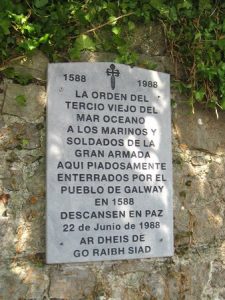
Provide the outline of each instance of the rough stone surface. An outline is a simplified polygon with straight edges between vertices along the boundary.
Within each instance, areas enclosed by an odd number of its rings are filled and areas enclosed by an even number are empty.
[[[137,28],[134,32],[134,34],[130,36],[130,42],[132,45],[133,51],[134,49],[137,53],[144,54],[150,56],[161,56],[165,55],[166,50],[165,39],[162,26],[158,25],[153,25],[146,28],[146,26],[141,26]]]
[[[204,151],[208,151],[209,153],[216,154],[224,153],[225,143],[224,126],[225,116],[223,113],[219,113],[219,118],[218,120],[216,114],[201,107],[192,114],[190,107],[180,104],[178,104],[179,107],[177,111],[174,115],[174,118],[176,126],[176,130],[180,140],[180,143],[185,144],[191,149],[198,149]],[[183,109],[183,114],[176,113]]]
[[[48,61],[47,57],[41,52],[40,51],[36,51],[32,56],[24,56],[9,63],[8,67],[12,67],[14,68],[16,72],[20,73],[20,72],[31,75],[33,78],[44,81],[46,80],[47,69]]]
[[[30,84],[26,86],[22,86],[17,84],[12,84],[7,85],[6,93],[4,101],[3,110],[3,114],[7,114],[16,116],[24,119],[29,122],[34,122],[42,116],[46,102],[46,95],[44,87],[34,84]],[[25,104],[20,104],[17,99],[18,96],[22,96],[25,100]]]
[[[51,277],[51,281],[50,292],[51,298],[68,299],[90,299],[94,296],[93,291],[95,287],[95,280],[96,282],[95,274],[87,269],[87,270],[81,268],[77,270],[72,269],[68,271],[64,270],[62,271],[54,272]],[[84,281],[86,283],[84,288],[83,284]]]
[[[2,109],[2,107],[4,99],[4,92],[5,88],[4,84],[0,82],[0,112]],[[1,126],[1,121],[0,123],[0,128]]]
[[[100,52],[102,53],[87,51],[85,51],[81,53],[81,58],[80,56],[79,62],[102,62],[113,61],[115,59],[116,55],[112,53],[108,53]]]
[[[0,137],[2,137],[0,141],[0,150],[7,150],[17,148],[29,149],[29,150],[37,148],[41,147],[40,146],[40,134],[37,128],[37,125],[32,123],[20,124],[22,123],[14,123],[10,125],[0,128]]]
[[[179,103],[179,97],[175,92],[173,96],[178,104],[173,110],[173,161],[174,183],[174,222],[175,254],[172,258],[152,259],[90,263],[54,265],[45,265],[45,124],[44,120],[45,96],[44,87],[38,85],[20,86],[9,82],[7,88],[0,96],[0,106],[4,103],[3,110],[0,110],[0,243],[0,300],[99,300],[194,300],[225,299],[225,180],[225,113],[219,113],[218,121],[213,111],[207,111],[202,108],[196,108],[195,115],[191,113],[189,107]],[[84,53],[83,60],[112,60],[114,55]],[[134,45],[144,55],[149,55],[152,42],[145,40],[143,47],[139,38]],[[18,107],[14,100],[18,94],[25,94],[27,98],[26,106]],[[171,71],[175,67],[170,63],[163,46],[156,55],[160,59],[168,62]],[[33,67],[39,69],[38,64],[33,57]],[[161,65],[157,70],[166,71],[167,67]]]

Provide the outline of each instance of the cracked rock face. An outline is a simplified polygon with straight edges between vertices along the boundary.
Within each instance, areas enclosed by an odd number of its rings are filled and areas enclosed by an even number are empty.
[[[26,61],[17,63],[16,67],[31,72],[38,82],[23,86],[10,82],[0,87],[0,154],[0,281],[0,300],[45,300],[49,299],[80,300],[148,300],[182,299],[189,300],[225,299],[225,178],[225,114],[221,113],[218,121],[211,112],[196,108],[195,115],[190,114],[189,108],[180,104],[173,110],[173,161],[174,195],[174,224],[175,256],[169,258],[89,263],[54,265],[45,265],[45,128],[46,91],[42,81],[45,77],[47,58],[39,53]],[[151,49],[153,42],[146,39],[143,45],[141,40],[142,28],[137,33],[134,45],[144,55],[151,53],[161,60],[165,54],[165,45],[160,46],[163,40],[162,34],[157,49]],[[82,58],[86,60],[102,59],[110,61],[112,56],[91,54]],[[146,38],[152,34],[150,29],[145,34]],[[1,88],[5,89],[1,94]]]

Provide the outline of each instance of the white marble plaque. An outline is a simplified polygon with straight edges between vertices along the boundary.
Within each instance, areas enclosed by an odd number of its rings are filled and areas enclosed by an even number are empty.
[[[47,142],[47,263],[63,263],[93,261],[131,259],[169,256],[173,256],[173,221],[172,188],[171,131],[170,78],[168,74],[112,63],[58,63],[49,65],[48,72]]]

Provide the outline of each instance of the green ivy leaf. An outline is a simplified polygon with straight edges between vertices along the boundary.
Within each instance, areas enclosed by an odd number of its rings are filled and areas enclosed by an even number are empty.
[[[68,51],[70,58],[70,59],[75,60],[79,59],[80,57],[80,52],[75,46],[74,48],[70,48]]]
[[[221,101],[220,105],[223,110],[225,110],[225,99],[224,97]]]
[[[193,2],[188,0],[184,0],[179,3],[177,5],[178,10],[183,9],[187,9],[187,10],[191,8],[192,7],[192,3],[190,2]]]
[[[10,25],[10,21],[6,19],[0,19],[0,27],[5,35],[11,34],[10,33],[9,29]]]
[[[88,36],[83,34],[84,35],[79,36],[76,40],[75,43],[75,47],[76,49],[81,51],[84,50],[91,50],[91,51],[95,50],[95,44],[92,39]]]
[[[49,34],[47,32],[46,34],[42,36],[39,40],[39,43],[46,43],[47,42],[49,38]]]
[[[109,19],[108,19],[112,26],[113,24],[113,26],[116,25],[117,21],[117,18],[114,16],[110,16]]]
[[[48,0],[35,0],[34,3],[34,4],[36,7],[37,8],[41,8],[48,4]]]
[[[225,32],[225,18],[222,25],[222,30],[224,34]]]
[[[217,41],[217,44],[221,50],[225,50],[225,39],[221,39]]]
[[[150,0],[150,4],[153,5],[151,6],[158,10],[160,10],[160,9],[163,5],[163,0]]]
[[[83,34],[84,35],[79,36],[75,41],[73,47],[72,47],[68,50],[70,58],[74,60],[75,59],[79,59],[81,51],[86,50],[94,51],[96,48],[94,41],[88,36]]]
[[[135,23],[131,21],[129,21],[128,24],[128,28],[130,31],[135,29]]]
[[[195,91],[194,95],[196,100],[200,102],[201,101],[202,101],[205,95],[205,91],[203,90],[197,90],[199,91]]]
[[[202,35],[201,32],[197,31],[199,32],[196,32],[194,36],[194,40],[200,40]]]
[[[211,9],[212,6],[210,2],[212,1],[209,0],[199,0],[199,9],[201,13],[202,11]]]
[[[117,26],[115,26],[112,28],[112,32],[116,35],[119,35],[121,32],[121,28]]]
[[[37,48],[39,44],[37,40],[35,39],[27,39],[23,41],[20,46],[26,50],[31,51]]]
[[[169,11],[169,16],[172,21],[176,21],[178,19],[176,9],[175,7],[171,7]]]
[[[23,26],[23,33],[25,30],[28,31],[30,33],[34,33],[35,31],[35,29],[33,25],[27,24]]]

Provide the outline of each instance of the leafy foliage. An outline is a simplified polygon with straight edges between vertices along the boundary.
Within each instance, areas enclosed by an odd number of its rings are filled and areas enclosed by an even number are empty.
[[[0,21],[0,63],[3,67],[7,61],[22,54],[31,52],[36,49],[40,49],[48,55],[51,61],[61,61],[78,59],[83,50],[96,51],[105,51],[117,53],[116,63],[137,64],[138,54],[131,50],[131,39],[128,38],[140,23],[147,26],[156,21],[162,24],[168,41],[169,51],[173,57],[175,63],[181,63],[185,69],[185,82],[177,82],[178,88],[189,93],[189,101],[192,106],[197,102],[206,103],[208,107],[225,109],[225,21],[224,17],[225,9],[225,1],[213,0],[123,0],[118,1],[110,0],[33,0],[29,1],[15,0],[1,0]],[[23,78],[11,70],[5,70],[4,75],[22,84],[29,83],[30,78]]]
[[[175,60],[184,65],[186,72],[186,84],[180,84],[181,89],[189,92],[190,97],[189,101],[192,106],[197,102],[205,102],[208,107],[225,109],[225,25],[224,12],[225,14],[225,3],[218,2],[207,0],[199,0],[199,4],[192,1],[182,1],[185,6],[179,5],[176,6],[176,17],[170,21],[170,27],[167,27],[167,35],[171,46],[170,50]]]
[[[15,68],[10,67],[5,69],[2,72],[4,76],[15,81],[15,82],[20,84],[22,85],[26,85],[32,81],[33,77],[29,74],[19,72],[14,69]]]

